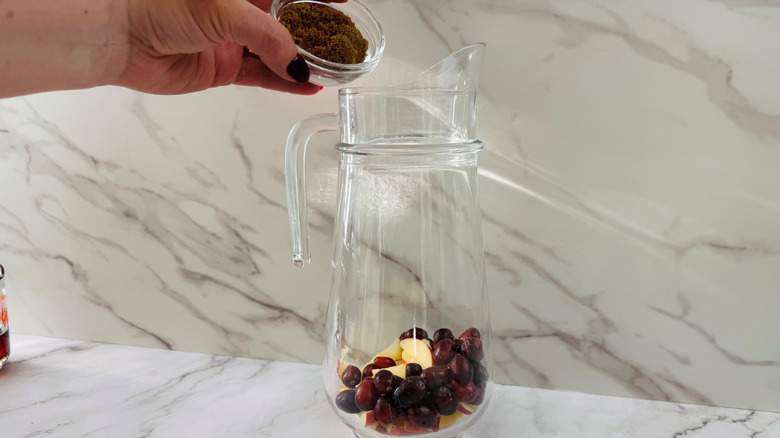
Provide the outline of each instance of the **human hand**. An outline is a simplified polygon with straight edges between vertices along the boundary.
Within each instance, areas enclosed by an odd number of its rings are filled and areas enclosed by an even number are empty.
[[[126,64],[115,84],[144,92],[158,94],[180,94],[231,84],[258,86],[274,90],[307,95],[317,93],[322,87],[308,83],[309,70],[287,30],[267,13],[270,9],[271,0],[126,0],[127,12],[126,28],[120,26],[119,32],[127,32]]]
[[[106,85],[117,85],[155,94],[181,94],[229,84],[256,86],[298,94],[315,94],[321,87],[308,83],[309,71],[288,31],[267,13],[273,0],[34,0],[0,0],[0,98],[48,91],[80,89]],[[347,0],[319,0],[342,3]]]

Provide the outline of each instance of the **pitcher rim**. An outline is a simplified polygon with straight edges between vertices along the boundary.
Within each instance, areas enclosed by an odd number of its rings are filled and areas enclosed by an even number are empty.
[[[335,149],[342,153],[352,154],[373,155],[428,155],[465,153],[478,152],[484,149],[484,144],[481,140],[476,140],[452,142],[439,142],[431,143],[428,138],[425,143],[401,142],[383,143],[360,143],[356,144],[340,142],[335,145]]]

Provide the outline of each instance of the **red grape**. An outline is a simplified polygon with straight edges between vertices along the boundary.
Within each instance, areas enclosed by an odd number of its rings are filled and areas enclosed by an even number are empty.
[[[419,376],[412,376],[405,379],[394,392],[394,397],[397,404],[402,408],[406,408],[416,404],[422,400],[426,396],[427,386],[425,380]]]
[[[453,373],[446,365],[436,365],[428,368],[422,371],[421,377],[425,380],[427,387],[432,389],[447,385],[451,383],[454,377]]]
[[[355,414],[361,411],[357,406],[355,400],[356,390],[343,390],[336,396],[335,401],[336,406],[343,411],[351,414]]]
[[[484,356],[484,352],[482,342],[480,338],[474,337],[468,337],[463,340],[463,344],[461,347],[461,353],[469,359],[474,362],[479,362]]]
[[[394,374],[389,371],[385,370],[379,370],[374,376],[373,385],[380,395],[388,394],[393,391],[395,384]]]
[[[447,328],[440,328],[440,329],[435,332],[434,331],[434,336],[433,340],[434,342],[438,342],[443,339],[451,339],[455,338],[451,330]]]
[[[353,365],[349,365],[343,372],[341,377],[342,383],[346,386],[350,388],[354,388],[360,383],[361,379],[361,374],[360,369]]]
[[[354,397],[356,406],[363,411],[369,411],[373,409],[377,399],[379,398],[379,393],[374,386],[373,382],[365,381],[358,386]]]
[[[454,375],[454,380],[461,385],[465,385],[472,381],[473,375],[473,367],[466,357],[460,354],[456,354],[448,365],[448,367]]]
[[[488,371],[484,365],[480,364],[475,364],[474,369],[473,381],[475,385],[479,385],[489,380],[489,375]]]
[[[373,377],[373,370],[377,368],[373,363],[366,365],[363,370],[363,380],[365,380],[370,377]]]
[[[433,360],[435,364],[440,365],[445,365],[449,363],[449,362],[456,353],[456,346],[453,340],[448,338],[444,338],[434,344],[433,355]]]
[[[402,340],[414,337],[414,338],[423,340],[428,338],[427,332],[423,329],[418,327],[414,327],[406,331],[399,336],[399,339]]]
[[[472,327],[470,328],[469,328],[460,335],[459,339],[464,339],[468,337],[472,337],[481,338],[480,333],[478,329]]]
[[[395,361],[393,359],[386,357],[377,357],[374,361],[373,363],[376,368],[386,368],[391,367],[396,365]]]
[[[375,419],[381,423],[388,424],[393,421],[393,410],[388,400],[384,398],[378,398],[374,406],[374,413]]]
[[[433,393],[432,399],[434,408],[441,414],[445,416],[454,414],[457,410],[459,405],[459,400],[449,387],[444,386],[436,389]]]
[[[478,388],[472,381],[468,385],[460,385],[456,383],[453,383],[452,386],[453,391],[459,401],[466,403],[472,403],[476,397]]]
[[[475,399],[472,402],[472,404],[477,405],[481,404],[484,400],[486,389],[486,383],[483,383],[478,386],[477,387],[477,391]]]
[[[416,363],[408,363],[406,366],[405,370],[405,374],[407,378],[413,376],[419,376],[422,372],[423,371],[421,365],[420,365]]]
[[[410,408],[409,409],[409,421],[412,425],[426,429],[432,428],[435,423],[437,416],[436,412],[429,404],[421,404]]]

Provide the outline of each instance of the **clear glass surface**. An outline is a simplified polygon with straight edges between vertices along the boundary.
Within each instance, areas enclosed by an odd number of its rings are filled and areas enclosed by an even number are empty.
[[[486,357],[479,362],[492,372],[489,318],[485,280],[477,183],[477,152],[482,146],[477,142],[448,148],[439,147],[439,152],[423,155],[398,152],[377,154],[362,152],[343,153],[340,162],[340,181],[334,242],[332,293],[328,312],[324,366],[324,383],[329,400],[334,400],[343,387],[337,371],[349,363],[363,369],[378,354],[395,343],[401,334],[414,326],[425,329],[430,339],[438,329],[447,328],[457,337],[470,328],[478,328]],[[427,436],[456,437],[482,414],[480,409],[472,415],[464,415],[449,428],[420,434]],[[359,419],[340,410],[334,404],[334,408],[359,436],[380,436],[381,432],[366,430]],[[424,368],[432,358],[433,350],[419,344],[407,350]],[[391,359],[403,361],[396,350]]]
[[[483,414],[492,393],[493,362],[491,332],[485,274],[477,177],[478,154],[483,144],[476,139],[476,88],[484,45],[467,46],[436,64],[413,81],[385,88],[339,90],[339,114],[319,115],[298,123],[289,134],[286,155],[286,174],[293,260],[298,267],[309,262],[304,166],[306,145],[313,133],[331,130],[340,131],[338,192],[335,218],[332,283],[326,324],[323,380],[327,396],[335,411],[359,438],[398,435],[450,438],[458,437]]]

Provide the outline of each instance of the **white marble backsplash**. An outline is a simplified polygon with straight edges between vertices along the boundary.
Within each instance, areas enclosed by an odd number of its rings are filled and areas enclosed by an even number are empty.
[[[780,411],[780,176],[780,3],[760,0],[622,2],[618,1],[364,0],[383,24],[389,46],[379,69],[358,84],[379,84],[407,77],[467,43],[483,41],[489,44],[480,92],[480,137],[487,143],[480,162],[481,203],[499,382],[537,387],[775,411]],[[298,271],[290,261],[283,177],[283,146],[290,126],[309,115],[336,111],[336,91],[328,89],[311,98],[232,86],[188,96],[150,96],[107,86],[92,90],[50,93],[0,101],[0,261],[6,266],[12,332],[319,364],[322,354],[321,335],[328,296],[336,154],[330,147],[336,138],[323,136],[313,144],[309,163],[313,264]]]

